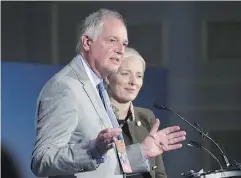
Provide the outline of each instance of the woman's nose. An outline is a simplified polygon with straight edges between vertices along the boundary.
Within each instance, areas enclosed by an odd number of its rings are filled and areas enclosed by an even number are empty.
[[[129,83],[130,85],[134,85],[134,84],[131,80]]]
[[[136,85],[137,84],[136,79],[135,77],[131,77],[129,83],[132,85]]]

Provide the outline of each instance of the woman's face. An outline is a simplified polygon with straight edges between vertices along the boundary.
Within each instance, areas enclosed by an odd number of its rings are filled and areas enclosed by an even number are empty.
[[[116,73],[112,73],[108,78],[108,84],[109,82],[108,88],[110,96],[116,100],[121,103],[125,103],[134,100],[138,94],[143,83],[144,69],[144,67],[142,61],[139,57],[133,56],[129,56],[131,57],[124,58],[121,65],[119,69]]]

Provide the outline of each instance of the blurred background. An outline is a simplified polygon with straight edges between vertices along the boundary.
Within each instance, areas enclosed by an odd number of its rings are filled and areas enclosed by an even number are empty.
[[[35,107],[38,95],[45,82],[75,56],[75,45],[77,44],[79,24],[88,14],[100,8],[107,8],[115,10],[121,13],[127,22],[130,45],[138,50],[147,62],[147,69],[143,87],[136,101],[136,105],[152,109],[156,115],[161,121],[162,127],[177,124],[187,131],[188,139],[198,141],[220,158],[220,153],[212,143],[201,138],[199,134],[175,116],[165,111],[156,110],[152,105],[155,100],[166,105],[183,116],[191,122],[197,122],[212,138],[218,142],[225,151],[229,159],[241,162],[241,2],[123,2],[93,2],[1,2],[1,35],[2,105],[1,125],[2,171],[6,172],[10,166],[3,167],[3,165],[10,165],[16,169],[20,178],[35,178],[30,169],[31,154],[34,144]],[[164,161],[169,178],[181,177],[181,173],[191,170],[198,171],[202,168],[206,170],[219,169],[217,163],[206,153],[198,149],[188,147],[186,141],[182,149],[164,154]],[[11,159],[14,164],[4,164]],[[2,178],[16,177],[6,175]]]

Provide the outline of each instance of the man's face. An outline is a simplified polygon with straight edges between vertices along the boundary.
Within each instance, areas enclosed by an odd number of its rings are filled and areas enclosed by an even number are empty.
[[[90,40],[88,48],[83,47],[87,54],[87,59],[86,59],[89,63],[92,69],[99,77],[103,78],[107,76],[111,73],[113,72],[117,72],[121,64],[124,52],[125,47],[128,43],[127,31],[126,28],[123,23],[119,20],[115,18],[111,17],[103,19],[103,24],[101,32],[95,40]]]

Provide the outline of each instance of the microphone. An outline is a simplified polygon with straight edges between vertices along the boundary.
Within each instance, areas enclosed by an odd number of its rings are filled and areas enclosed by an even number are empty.
[[[153,106],[157,109],[162,110],[166,110],[176,115],[180,118],[190,126],[193,128],[201,134],[203,138],[206,138],[212,142],[219,150],[227,168],[231,165],[230,164],[227,157],[224,152],[218,144],[210,137],[209,137],[207,133],[205,134],[204,135],[203,131],[198,128],[191,123],[179,114],[174,111],[171,110],[164,105],[157,103],[159,102],[154,102]]]
[[[223,169],[223,168],[220,162],[217,158],[211,151],[206,148],[201,144],[197,142],[190,140],[187,145],[187,146],[194,147],[195,147],[199,149],[203,150],[209,154],[219,165],[222,171]]]

